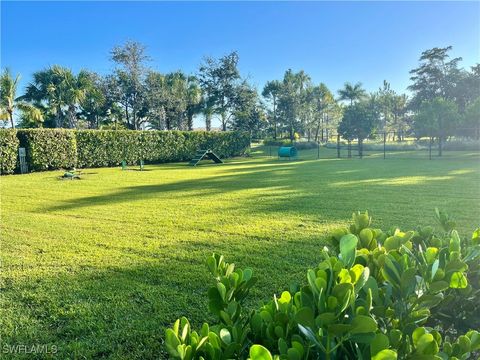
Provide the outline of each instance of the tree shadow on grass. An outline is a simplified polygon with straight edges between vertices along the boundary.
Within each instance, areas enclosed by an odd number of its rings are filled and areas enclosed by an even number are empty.
[[[184,242],[152,251],[137,250],[135,263],[100,268],[92,267],[59,268],[42,272],[42,264],[37,265],[28,276],[28,268],[23,279],[8,277],[2,287],[3,299],[3,326],[1,331],[3,344],[43,344],[56,345],[59,351],[54,358],[80,358],[151,359],[166,358],[163,345],[164,329],[181,316],[187,316],[197,328],[204,321],[213,321],[207,310],[207,288],[213,284],[213,279],[208,272],[204,260],[215,250],[225,250],[227,261],[236,263],[242,268],[251,267],[259,278],[259,282],[251,295],[248,307],[256,306],[258,301],[266,301],[287,288],[292,281],[304,281],[306,267],[313,267],[319,260],[319,241],[313,237],[298,239],[304,244],[303,249],[288,243],[279,246],[267,238],[243,239],[237,238],[226,247],[206,242]],[[121,252],[125,256],[131,256],[134,249],[117,248],[113,246],[105,250],[115,253]]]
[[[233,200],[219,210],[227,209],[237,211],[239,215],[245,213],[299,215],[337,221],[347,218],[353,210],[392,208],[385,216],[401,210],[414,212],[416,217],[422,211],[427,211],[429,215],[436,206],[442,207],[459,201],[463,203],[470,194],[467,189],[479,179],[479,173],[475,169],[475,163],[438,163],[414,167],[399,160],[386,162],[380,159],[374,160],[343,160],[333,159],[284,163],[286,162],[265,161],[241,163],[238,167],[232,164],[221,167],[213,173],[208,173],[206,177],[147,185],[128,186],[116,192],[78,198],[38,211],[75,211],[80,209],[128,202],[134,206],[136,201],[154,198],[169,201],[176,199],[201,199],[205,196],[229,196]]]

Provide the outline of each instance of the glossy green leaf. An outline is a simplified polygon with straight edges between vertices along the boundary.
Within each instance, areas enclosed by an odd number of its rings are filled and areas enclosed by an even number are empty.
[[[464,273],[460,272],[454,272],[451,277],[450,282],[450,288],[455,288],[462,289],[467,287],[468,283],[467,279]]]
[[[314,320],[314,314],[311,308],[309,307],[303,307],[296,312],[295,319],[299,325],[300,324],[306,327],[314,328],[315,323]]]
[[[445,281],[436,281],[431,284],[429,289],[431,293],[436,293],[444,291],[449,288],[449,283]]]
[[[230,344],[232,340],[231,335],[228,329],[224,328],[220,330],[220,337],[223,342],[228,345],[229,344]]]
[[[261,345],[256,344],[251,347],[249,352],[250,358],[252,360],[273,360],[272,356],[268,350],[269,349],[267,349]]]
[[[381,333],[377,333],[372,341],[370,345],[370,352],[373,357],[375,355],[382,350],[387,349],[388,349],[389,345],[389,338],[385,335]]]
[[[346,268],[350,268],[353,264],[355,260],[356,250],[358,239],[355,235],[351,234],[343,235],[340,241],[340,252],[341,258]]]
[[[352,324],[351,334],[360,334],[364,333],[375,332],[377,329],[377,324],[374,319],[368,316],[362,315],[356,315],[352,321],[351,326]]]
[[[395,351],[388,349],[384,349],[379,352],[374,356],[370,359],[373,360],[397,360],[397,354]]]

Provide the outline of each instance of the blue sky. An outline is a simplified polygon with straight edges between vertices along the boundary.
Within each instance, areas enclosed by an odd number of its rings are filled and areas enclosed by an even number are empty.
[[[29,81],[33,72],[53,64],[68,66],[75,71],[84,68],[107,74],[112,68],[108,50],[130,38],[145,44],[152,59],[150,67],[165,72],[181,69],[189,73],[195,72],[204,55],[220,56],[234,49],[239,52],[241,73],[260,89],[267,80],[281,78],[286,69],[305,70],[315,83],[324,82],[335,92],[347,81],[361,81],[369,91],[375,91],[386,78],[397,91],[404,91],[409,84],[409,70],[416,66],[421,51],[436,46],[454,45],[452,55],[463,57],[462,65],[468,67],[479,61],[480,25],[480,2],[356,2],[233,2],[107,2],[9,2],[1,1],[1,65],[10,67],[13,72],[22,74],[22,87]]]

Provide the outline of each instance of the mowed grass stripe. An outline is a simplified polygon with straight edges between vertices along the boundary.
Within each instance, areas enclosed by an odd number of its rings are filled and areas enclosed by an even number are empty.
[[[205,268],[204,259],[213,251],[221,253],[241,267],[251,267],[260,279],[250,299],[252,305],[286,289],[290,283],[304,281],[305,268],[317,264],[324,236],[334,228],[348,224],[352,211],[369,209],[377,226],[385,228],[398,224],[405,229],[434,224],[433,209],[439,206],[455,216],[461,234],[466,235],[478,226],[480,211],[480,174],[478,154],[448,153],[446,159],[427,160],[424,152],[397,155],[411,158],[382,159],[378,154],[359,159],[335,159],[335,150],[321,149],[321,159],[316,161],[317,150],[299,152],[301,161],[287,162],[264,156],[270,150],[257,148],[252,158],[231,159],[221,166],[205,164],[193,169],[183,164],[147,165],[147,171],[109,169],[86,169],[81,181],[58,180],[59,171],[0,177],[1,203],[1,241],[2,269],[0,311],[2,343],[11,345],[41,343],[56,344],[59,350],[58,358],[83,358],[146,359],[162,357],[163,330],[179,316],[186,315],[197,325],[211,318],[208,314],[206,292],[211,281]]]

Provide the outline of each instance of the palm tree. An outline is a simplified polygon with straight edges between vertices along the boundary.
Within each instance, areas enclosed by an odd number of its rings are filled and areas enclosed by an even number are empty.
[[[90,77],[86,71],[81,71],[76,77],[70,69],[55,65],[47,69],[39,71],[33,74],[34,81],[28,85],[24,99],[38,104],[45,104],[49,112],[55,116],[55,123],[56,127],[63,127],[65,116],[68,120],[68,124],[70,128],[76,127],[76,110],[80,103],[85,100],[87,90],[89,86]]]
[[[20,75],[17,75],[14,80],[9,70],[6,68],[0,76],[0,119],[10,121],[12,129],[15,125],[13,117],[14,112],[17,110],[21,111],[23,116],[37,123],[43,122],[43,115],[40,109],[24,101],[20,97],[16,97],[17,86],[20,79]]]
[[[272,101],[273,109],[273,116],[274,134],[274,138],[276,141],[277,135],[277,103],[281,90],[281,82],[277,80],[272,80],[274,81],[268,81],[265,86],[262,92],[262,96]]]
[[[193,119],[194,115],[201,112],[202,92],[197,79],[195,76],[188,76],[186,84],[186,97],[187,101],[186,108],[187,126],[188,130],[193,130]]]
[[[367,96],[366,92],[362,87],[362,83],[359,82],[353,85],[351,83],[347,82],[344,85],[344,89],[339,90],[338,93],[340,96],[340,100],[349,100],[351,106],[356,100],[361,100]]]

